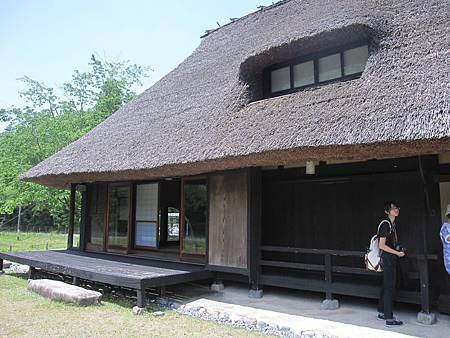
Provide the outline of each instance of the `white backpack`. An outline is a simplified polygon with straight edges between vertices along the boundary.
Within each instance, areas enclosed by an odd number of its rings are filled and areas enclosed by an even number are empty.
[[[366,269],[372,271],[378,272],[382,272],[383,270],[381,264],[381,253],[379,247],[379,242],[378,233],[382,224],[386,221],[388,223],[390,228],[390,233],[392,230],[391,225],[389,221],[385,220],[381,221],[378,227],[377,234],[376,234],[371,238],[368,251],[365,255],[365,259]]]

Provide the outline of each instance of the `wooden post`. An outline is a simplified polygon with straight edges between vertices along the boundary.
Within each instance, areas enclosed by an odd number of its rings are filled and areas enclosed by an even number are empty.
[[[159,290],[159,294],[160,298],[164,298],[166,295],[166,288],[165,286],[161,286]]]
[[[16,239],[19,240],[20,240],[20,231],[21,215],[21,206],[19,206],[18,216],[17,225],[17,230]]]
[[[428,266],[428,261],[426,257],[418,256],[418,261],[420,280],[420,284],[421,306],[421,311],[425,313],[429,313],[430,311],[429,285]]]
[[[73,285],[77,286],[78,284],[78,278],[75,276],[73,276],[72,281]]]
[[[76,184],[71,184],[70,193],[69,217],[68,240],[67,245],[67,249],[72,249],[73,247],[74,224],[75,220],[75,206],[76,188]]]
[[[427,237],[427,229],[426,225],[431,221],[431,215],[432,213],[430,203],[429,193],[427,184],[426,174],[423,167],[421,156],[418,157],[419,174],[423,185],[424,197],[424,204],[425,214],[424,221],[422,225],[423,255],[419,256],[418,259],[419,270],[420,280],[421,300],[422,312],[426,313],[428,314],[430,309],[429,306],[429,286],[428,265],[428,261],[427,256],[428,252]]]
[[[82,201],[81,210],[81,220],[80,229],[79,246],[80,250],[84,251],[86,247],[85,241],[87,226],[86,228],[87,216],[87,206],[88,208],[87,193],[86,189],[81,192]]]
[[[325,254],[325,271],[326,291],[326,299],[333,299],[333,296],[331,291],[332,277],[332,263],[331,254]]]
[[[261,231],[261,209],[262,180],[260,168],[250,168],[248,172],[247,189],[248,200],[247,217],[247,251],[249,275],[249,281],[251,289],[256,291],[259,290],[260,275],[260,253]]]
[[[145,290],[141,289],[137,289],[137,307],[142,308],[144,308],[146,304],[145,297]]]
[[[30,266],[29,269],[28,275],[28,279],[33,279],[35,275],[35,267]]]

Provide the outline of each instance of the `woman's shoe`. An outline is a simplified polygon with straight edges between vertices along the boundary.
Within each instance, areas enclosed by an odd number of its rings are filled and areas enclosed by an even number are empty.
[[[378,320],[382,321],[386,320],[384,314],[379,312],[378,311],[377,318]],[[396,320],[396,318],[394,315],[393,319]]]
[[[386,320],[386,326],[388,327],[392,327],[399,326],[403,325],[403,322],[399,320],[393,319],[389,319],[391,320]]]

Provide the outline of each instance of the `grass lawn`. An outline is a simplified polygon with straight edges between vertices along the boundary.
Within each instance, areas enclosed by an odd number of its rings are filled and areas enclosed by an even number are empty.
[[[13,252],[21,251],[25,251],[46,250],[48,243],[48,249],[65,249],[67,246],[67,234],[51,233],[42,233],[22,232],[20,235],[20,240],[16,240],[16,232],[0,231],[0,252],[5,252],[10,251],[11,246]],[[74,246],[78,245],[78,235],[74,235]]]
[[[105,298],[101,305],[86,307],[79,307],[74,305],[51,301],[31,292],[26,289],[26,279],[12,274],[5,274],[0,277],[0,337],[139,337],[263,337],[261,334],[194,318],[180,315],[168,309],[163,317],[155,317],[150,313],[140,316],[133,315],[131,310],[132,304],[125,302],[112,301]]]

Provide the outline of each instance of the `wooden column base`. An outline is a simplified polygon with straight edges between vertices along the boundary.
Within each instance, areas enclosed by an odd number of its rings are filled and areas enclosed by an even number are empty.
[[[28,275],[28,279],[33,279],[35,275],[36,269],[35,267],[30,266],[29,269]]]
[[[141,289],[138,289],[136,290],[137,294],[137,306],[140,308],[145,308],[146,304],[145,294],[145,290]]]

